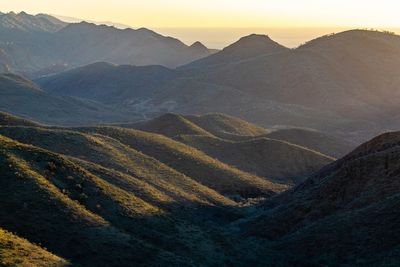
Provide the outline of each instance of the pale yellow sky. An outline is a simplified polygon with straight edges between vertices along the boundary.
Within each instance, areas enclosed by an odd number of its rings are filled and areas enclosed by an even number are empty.
[[[400,33],[400,0],[394,0],[251,0],[106,0],[0,0],[0,12],[6,12],[13,11],[17,12],[24,11],[31,14],[44,13],[65,16],[94,21],[105,21],[121,23],[135,28],[144,27],[150,28],[162,34],[176,37],[188,44],[199,41],[212,48],[222,48],[245,35],[253,33],[267,34],[275,40],[289,47],[295,47],[304,42],[324,34],[355,28],[373,28],[390,30]]]
[[[106,1],[100,0],[0,0],[0,8],[1,12],[12,11],[25,11],[29,13],[46,13],[62,15],[100,21],[114,21],[130,25],[134,27],[151,27],[155,28],[168,27],[213,27],[218,28],[225,27],[242,28],[267,27],[360,27],[393,28],[400,27],[400,1],[396,0],[278,0],[271,1],[267,0],[110,0]]]

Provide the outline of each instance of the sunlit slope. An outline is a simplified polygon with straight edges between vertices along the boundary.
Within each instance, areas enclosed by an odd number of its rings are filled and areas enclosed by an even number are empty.
[[[270,130],[256,125],[235,117],[224,114],[215,113],[197,116],[193,115],[185,115],[184,117],[190,121],[194,123],[205,130],[219,137],[229,139],[239,139],[243,136],[257,136],[269,133]]]
[[[14,116],[8,113],[0,111],[0,125],[3,126],[3,125],[8,126],[38,126],[40,125],[36,123],[26,119],[24,119],[20,117]]]
[[[5,267],[18,266],[43,266],[55,267],[68,266],[68,262],[63,259],[58,257],[51,253],[38,246],[31,243],[25,239],[19,237],[4,230],[0,228],[0,265]]]
[[[74,157],[72,160],[81,165],[85,165],[100,173],[114,172],[123,177],[129,177],[128,183],[135,184],[137,188],[144,188],[150,190],[146,197],[154,196],[153,202],[156,201],[162,202],[167,201],[180,203],[187,202],[196,202],[222,204],[230,204],[231,201],[223,197],[214,191],[202,185],[191,178],[169,167],[155,158],[146,155],[126,145],[115,139],[102,135],[92,135],[68,130],[52,129],[29,127],[0,127],[0,133],[13,138],[18,141],[30,144],[50,150],[55,152]]]
[[[8,230],[17,232],[22,236],[35,243],[40,243],[54,253],[73,263],[87,265],[130,266],[133,262],[138,266],[161,265],[177,265],[188,266],[193,259],[198,262],[218,264],[229,251],[225,251],[229,246],[220,247],[216,239],[226,237],[210,236],[195,222],[205,216],[212,219],[213,204],[206,200],[213,198],[212,191],[206,188],[202,200],[187,186],[187,196],[178,196],[164,192],[158,195],[157,190],[148,186],[142,189],[134,189],[141,182],[130,181],[134,177],[97,166],[90,163],[80,164],[81,160],[63,156],[29,145],[21,144],[1,136],[1,162],[2,174],[0,194],[2,198],[0,216],[0,225]],[[214,204],[221,217],[230,213],[220,209],[227,204],[233,203],[219,195],[220,202]],[[211,212],[191,215],[194,210],[200,211],[201,206],[207,204]],[[194,222],[188,225],[188,218]],[[146,194],[147,198],[141,197]]]
[[[158,160],[204,185],[211,188],[224,195],[239,195],[243,197],[269,195],[285,190],[286,186],[278,184],[251,174],[247,173],[225,164],[215,159],[196,149],[163,136],[131,129],[127,129],[115,127],[94,127],[81,129],[82,131],[106,135],[116,139],[125,144],[137,150]]]
[[[122,125],[123,127],[136,129],[148,132],[156,133],[164,135],[168,137],[173,138],[179,135],[185,134],[192,135],[212,135],[204,129],[192,122],[184,116],[177,114],[168,113],[158,117],[150,120],[137,123],[129,125]]]
[[[136,260],[133,254],[120,254],[116,251],[110,250],[108,246],[123,247],[133,252],[139,250],[144,253],[150,253],[150,248],[114,227],[100,215],[95,213],[100,209],[106,215],[114,209],[101,206],[112,203],[117,207],[116,201],[107,196],[110,192],[94,181],[94,177],[79,167],[64,158],[37,148],[17,143],[1,136],[1,163],[2,174],[0,194],[2,198],[0,224],[10,231],[16,231],[22,236],[33,242],[42,244],[56,254],[74,262],[95,264],[119,261],[124,262]],[[92,255],[91,259],[87,259],[86,255]]]

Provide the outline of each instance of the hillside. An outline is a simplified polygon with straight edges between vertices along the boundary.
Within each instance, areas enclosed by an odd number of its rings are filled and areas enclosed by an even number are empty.
[[[45,92],[38,86],[32,82],[14,74],[0,74],[0,110],[4,111],[43,123],[63,125],[96,123],[134,120],[138,116],[132,113],[125,114],[111,109],[110,107],[89,101],[81,100],[69,97],[63,97],[51,95]]]
[[[0,126],[38,126],[40,125],[36,123],[29,120],[18,117],[5,112],[1,112],[0,110]]]
[[[190,177],[201,184],[213,189],[221,194],[237,198],[242,198],[268,196],[273,195],[286,189],[287,185],[279,183],[250,174],[223,163],[207,155],[201,151],[163,136],[153,134],[131,129],[127,129],[115,127],[93,127],[91,128],[81,128],[82,131],[90,133],[96,133],[112,137],[126,145],[160,161],[170,167]]]
[[[9,139],[1,137],[2,156],[0,164],[3,176],[0,193],[2,198],[1,208],[0,225],[23,236],[33,242],[42,244],[51,251],[77,264],[88,265],[130,266],[132,262],[139,266],[158,265],[174,265],[189,266],[191,259],[210,264],[224,259],[224,253],[229,253],[229,246],[220,247],[224,252],[219,253],[215,247],[220,245],[214,240],[214,235],[208,234],[197,225],[195,221],[213,217],[213,206],[209,206],[209,211],[203,214],[190,215],[193,209],[201,210],[203,204],[190,195],[190,189],[186,186],[183,196],[179,196],[179,189],[174,187],[165,192],[159,185],[138,181],[140,178],[101,167],[34,147],[17,143]],[[220,221],[229,219],[229,210],[223,211],[219,206]],[[207,199],[213,198],[209,189],[204,194],[198,193],[201,198]],[[215,209],[224,202],[222,196],[216,203]],[[165,187],[172,186],[159,181]],[[154,182],[164,173],[160,172]],[[171,171],[164,174],[166,179]],[[213,227],[218,227],[217,219]],[[174,239],[174,246],[169,242]]]
[[[321,153],[282,141],[264,138],[258,138],[246,141],[230,141],[212,137],[183,135],[178,138],[179,141],[196,148],[221,161],[237,168],[280,183],[295,184],[304,180],[307,176],[333,161],[334,159]]]
[[[265,211],[257,218],[245,226],[248,234],[260,236],[277,241],[277,246],[284,249],[305,257],[312,258],[314,262],[328,262],[332,264],[344,264],[351,265],[356,264],[379,266],[389,266],[399,257],[397,242],[400,233],[397,227],[400,218],[398,212],[399,195],[398,162],[400,157],[398,144],[400,137],[398,131],[381,135],[362,145],[340,160],[326,167],[306,181],[295,188],[265,203],[264,207]]]
[[[312,130],[308,129],[294,128],[287,129],[281,129],[273,131],[265,136],[265,137],[284,141],[311,149],[333,157],[338,158],[343,156],[354,148],[355,144],[319,131]]]
[[[89,99],[107,104],[120,104],[128,107],[136,102],[151,96],[161,85],[175,77],[174,71],[161,66],[146,66],[140,67],[129,65],[121,65],[119,66],[104,62],[98,62],[82,67],[77,68],[63,72],[54,78],[53,76],[45,77],[35,80],[44,88],[49,88],[47,91],[52,94],[63,95]]]
[[[251,137],[258,136],[269,133],[269,130],[235,117],[224,114],[213,113],[215,114],[209,114],[194,116],[196,115],[186,115],[185,118],[194,123],[200,127],[216,136],[221,138],[232,139],[239,139],[243,136]]]
[[[254,259],[254,255],[264,250],[260,243],[247,239],[242,239],[225,231],[225,226],[245,215],[234,200],[243,201],[246,197],[269,196],[281,191],[284,187],[240,171],[210,158],[198,151],[164,137],[133,130],[113,127],[81,128],[72,129],[22,126],[0,126],[0,165],[2,172],[0,183],[0,196],[3,200],[0,205],[0,227],[16,233],[33,243],[40,244],[54,254],[66,259],[74,265],[84,265],[131,266],[132,262],[139,266],[170,265],[192,266],[194,262],[204,265],[229,265],[229,261],[241,266],[245,261],[264,265],[269,259]],[[2,256],[1,260],[21,262],[25,258],[14,253],[11,257]],[[243,197],[233,196],[231,200],[220,193],[231,194],[235,192]],[[251,245],[258,248],[250,253],[244,248]],[[180,159],[180,163],[173,166],[172,157]],[[30,253],[41,253],[33,249]],[[31,261],[37,260],[32,254]],[[50,252],[46,257],[52,258]],[[200,184],[208,182],[207,186]]]
[[[18,237],[0,228],[0,264],[5,267],[12,266],[54,266],[67,266],[67,261],[64,260],[56,256],[37,246],[32,244],[26,240]]]
[[[0,167],[2,171],[0,182],[0,255],[2,265],[11,266],[23,263],[42,266],[79,265],[131,266],[133,261],[137,266],[193,266],[193,262],[206,266],[282,266],[345,265],[390,266],[397,262],[400,255],[397,241],[400,236],[398,229],[398,171],[400,132],[395,132],[382,135],[360,146],[343,158],[329,164],[292,189],[275,181],[274,177],[262,177],[251,174],[248,168],[257,165],[254,171],[287,175],[307,169],[317,168],[317,164],[330,163],[332,159],[319,153],[290,143],[256,136],[244,141],[229,141],[210,135],[178,135],[175,139],[192,144],[189,146],[161,135],[132,129],[110,126],[67,128],[43,126],[2,113],[5,119],[0,127]],[[169,114],[173,119],[185,117]]]
[[[210,114],[198,116],[192,115],[165,114],[154,119],[133,124],[121,125],[126,128],[132,128],[154,133],[158,133],[195,148],[220,161],[244,171],[255,174],[266,179],[287,184],[295,184],[301,181],[310,174],[331,162],[333,158],[320,152],[320,149],[332,154],[336,154],[345,150],[350,151],[350,146],[345,142],[321,133],[309,130],[292,129],[273,131],[268,130],[234,117],[221,114]]]
[[[189,120],[184,116],[177,114],[168,113],[153,119],[133,124],[122,125],[123,127],[132,128],[148,132],[157,133],[172,138],[176,137],[179,135],[203,135],[207,136],[212,135],[204,129]]]

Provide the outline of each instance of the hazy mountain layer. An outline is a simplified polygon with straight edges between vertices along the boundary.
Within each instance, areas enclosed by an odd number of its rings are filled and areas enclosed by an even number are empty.
[[[111,26],[99,25],[83,22],[69,24],[49,15],[41,14],[34,16],[22,12],[18,14],[12,12],[0,15],[0,71],[11,71],[35,77],[57,72],[73,67],[100,61],[105,61],[118,64],[149,65],[161,65],[171,67],[182,65],[212,54],[215,50],[210,50],[199,43],[189,46],[172,37],[166,37],[145,28],[137,29],[126,29],[122,30]]]
[[[319,38],[295,49],[288,49],[280,46],[265,36],[253,35],[245,37],[222,51],[161,76],[166,71],[161,69],[154,73],[155,68],[147,71],[156,77],[163,77],[147,83],[149,90],[143,90],[146,86],[146,79],[142,69],[130,71],[129,75],[120,70],[114,90],[104,81],[97,82],[92,75],[85,75],[94,66],[87,66],[80,69],[48,77],[39,81],[46,90],[68,95],[68,92],[103,102],[110,101],[107,97],[100,99],[94,94],[89,96],[85,95],[86,91],[105,89],[104,94],[111,95],[119,91],[127,92],[119,103],[131,109],[151,116],[169,111],[180,113],[199,114],[218,112],[236,116],[269,128],[273,126],[291,126],[315,129],[334,136],[361,142],[383,131],[396,128],[397,122],[392,119],[397,113],[400,97],[397,89],[400,84],[398,72],[400,65],[400,37],[389,33],[359,30],[353,30]],[[108,77],[109,73],[116,75],[114,71],[103,69],[95,75]],[[76,80],[85,85],[85,89],[77,90]],[[142,92],[151,92],[144,96]],[[137,73],[143,73],[138,78]]]
[[[62,125],[71,125],[88,124],[122,121],[130,121],[138,119],[138,115],[131,112],[127,112],[117,111],[112,108],[99,103],[82,99],[78,99],[70,97],[63,97],[51,95],[44,91],[38,86],[32,82],[14,74],[0,74],[0,109],[27,118],[29,118],[42,123]],[[2,116],[2,119],[8,120]]]

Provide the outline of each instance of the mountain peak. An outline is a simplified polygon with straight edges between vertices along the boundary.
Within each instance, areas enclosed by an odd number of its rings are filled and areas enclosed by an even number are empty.
[[[247,36],[246,36],[239,39],[238,41],[227,47],[223,50],[235,50],[239,49],[244,50],[251,50],[255,52],[263,53],[267,53],[274,52],[285,49],[285,50],[288,49],[269,38],[269,36],[260,34],[252,34]]]
[[[184,67],[189,68],[202,66],[207,65],[216,65],[248,59],[262,55],[283,52],[289,49],[272,40],[266,35],[256,34],[252,34],[247,36],[243,37],[236,42],[226,47],[222,50],[212,55],[189,64]]]
[[[197,51],[204,52],[208,52],[209,49],[202,43],[199,41],[194,42],[191,46],[190,44],[190,47],[191,49]]]

